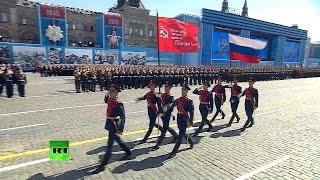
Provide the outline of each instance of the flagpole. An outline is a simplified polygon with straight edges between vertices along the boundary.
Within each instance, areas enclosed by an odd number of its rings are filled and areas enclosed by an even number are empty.
[[[157,62],[158,60],[158,69],[159,67],[158,74],[158,78],[160,75],[160,48],[159,50],[160,46],[160,42],[159,31],[159,20],[158,9],[157,12],[157,49],[158,57]],[[159,86],[159,94],[160,92],[160,84]]]
[[[159,20],[158,9],[157,11],[157,45],[158,61],[158,79],[160,76],[160,50],[159,47],[160,49],[160,44],[159,29]],[[161,92],[161,88],[159,83],[158,88],[159,88],[158,91],[159,95]],[[159,124],[159,120],[160,122],[159,118],[160,119],[158,115],[157,120],[158,126]],[[158,136],[160,136],[160,130],[158,127]]]

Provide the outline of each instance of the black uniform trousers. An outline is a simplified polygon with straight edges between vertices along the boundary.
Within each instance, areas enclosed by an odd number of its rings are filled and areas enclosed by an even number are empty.
[[[178,114],[177,119],[177,123],[179,131],[178,139],[177,140],[173,150],[171,153],[172,154],[173,154],[177,153],[181,144],[183,140],[184,139],[185,139],[189,142],[192,147],[195,143],[192,137],[187,134],[186,133],[188,120],[187,117],[181,114]]]
[[[161,125],[160,127],[160,125],[156,123],[157,115],[155,110],[154,110],[150,107],[148,107],[148,114],[150,122],[149,123],[149,128],[147,132],[142,141],[147,141],[147,140],[151,134],[154,127],[158,128],[162,133],[163,129]]]
[[[238,118],[237,119],[239,122],[240,118],[237,113],[237,111],[239,103],[239,98],[234,96],[233,95],[230,99],[232,112],[232,116],[229,122],[229,124],[233,124],[232,123],[234,119],[234,118]]]
[[[199,127],[195,132],[195,135],[198,135],[203,128],[206,123],[209,127],[210,130],[212,127],[211,123],[210,122],[207,118],[208,116],[209,108],[207,104],[201,104],[200,102],[199,108],[202,119],[201,123]]]
[[[84,81],[83,79],[81,85],[82,91],[86,91],[88,88],[88,80],[84,79]]]
[[[156,146],[160,146],[160,145],[162,142],[165,136],[167,131],[169,131],[173,137],[175,141],[178,137],[178,136],[174,129],[173,129],[169,126],[171,115],[172,114],[165,114],[163,115],[165,116],[161,117],[163,124],[163,128],[161,132],[161,134],[156,145]]]
[[[75,83],[75,88],[77,93],[80,93],[80,90],[81,80],[77,80],[76,78]]]
[[[11,80],[7,80],[6,83],[6,93],[8,98],[11,98],[13,95],[13,81]]]
[[[213,122],[220,112],[222,116],[225,116],[225,114],[221,109],[222,103],[221,105],[222,102],[220,101],[222,101],[220,97],[216,96],[215,95],[214,102],[215,100],[216,112],[213,117],[211,121]]]
[[[106,125],[106,127],[108,127],[109,134],[108,135],[108,139],[106,151],[104,157],[101,162],[101,166],[102,164],[103,166],[107,164],[109,160],[112,153],[112,150],[114,142],[117,142],[122,149],[127,153],[125,154],[131,154],[131,151],[129,147],[128,147],[117,133],[117,129],[115,123],[111,120],[107,120]]]
[[[19,95],[22,97],[26,96],[25,95],[25,82],[23,81],[18,81],[17,83]]]
[[[244,129],[248,127],[253,125],[254,123],[253,113],[254,111],[254,106],[253,102],[247,99],[245,101],[245,109],[247,117],[248,118],[244,126],[243,127]]]

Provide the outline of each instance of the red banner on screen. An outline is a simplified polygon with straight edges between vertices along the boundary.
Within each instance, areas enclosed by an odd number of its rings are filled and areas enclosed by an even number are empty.
[[[111,26],[122,27],[122,18],[121,16],[111,15],[105,15],[105,25]]]
[[[166,18],[160,17],[159,19],[158,17],[159,28],[158,33],[159,31],[158,37],[159,35],[159,50],[162,52],[183,53],[192,52],[197,52],[199,49],[198,31],[198,27],[197,26],[193,24],[187,23],[174,19],[170,18]]]
[[[50,6],[45,5],[41,5],[40,7],[40,11],[41,17],[44,17],[56,19],[65,19],[65,9],[60,7]]]

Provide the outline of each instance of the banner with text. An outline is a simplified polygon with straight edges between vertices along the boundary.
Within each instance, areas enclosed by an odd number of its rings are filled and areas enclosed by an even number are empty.
[[[159,39],[159,50],[162,52],[182,53],[193,52],[197,52],[199,49],[198,31],[199,31],[197,26],[193,24],[183,22],[175,19],[169,18],[160,17],[158,18],[159,28],[158,33]]]
[[[66,12],[64,8],[53,6],[43,5],[39,5],[38,8],[40,22],[40,37],[41,43],[42,45],[51,46],[66,46],[67,39],[66,37],[67,33],[66,22]]]
[[[120,50],[123,44],[123,17],[120,15],[115,15],[107,14],[109,15],[104,15],[104,25],[105,31],[104,38],[104,47],[105,49],[109,49]]]

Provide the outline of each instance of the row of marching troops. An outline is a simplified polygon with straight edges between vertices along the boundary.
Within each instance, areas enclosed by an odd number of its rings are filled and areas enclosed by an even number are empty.
[[[2,94],[4,89],[6,90],[6,94],[7,98],[12,98],[14,93],[14,84],[18,85],[17,86],[18,92],[21,97],[25,97],[25,85],[27,82],[26,76],[23,72],[21,67],[18,65],[12,65],[0,64],[0,97]]]
[[[219,114],[224,119],[226,115],[221,108],[223,104],[227,101],[226,96],[226,88],[230,89],[231,96],[229,100],[232,112],[232,115],[226,127],[231,126],[235,118],[237,123],[241,122],[237,112],[238,107],[241,97],[245,97],[245,109],[247,117],[247,121],[241,129],[241,132],[254,125],[253,111],[258,107],[259,92],[254,86],[255,80],[250,77],[248,89],[243,90],[238,84],[238,78],[233,78],[233,85],[222,85],[222,78],[218,77],[217,82],[210,91],[210,82],[205,81],[202,87],[194,89],[192,93],[199,96],[199,109],[201,116],[201,122],[199,126],[191,136],[188,129],[194,122],[194,113],[195,109],[193,101],[188,97],[188,93],[191,89],[188,84],[181,85],[181,97],[176,98],[172,96],[171,91],[173,84],[167,80],[164,85],[164,93],[156,93],[157,83],[153,80],[149,81],[148,85],[149,91],[143,96],[136,99],[136,101],[141,101],[146,100],[147,104],[147,110],[149,118],[149,125],[148,130],[142,140],[137,143],[137,145],[146,143],[151,134],[154,127],[158,128],[161,133],[156,143],[150,150],[154,151],[158,150],[163,141],[168,130],[173,137],[172,141],[175,145],[172,151],[167,156],[167,160],[173,157],[177,154],[183,140],[186,140],[189,145],[189,149],[193,149],[195,142],[193,138],[198,136],[202,131],[204,126],[208,124],[208,133],[213,128],[212,124]],[[121,138],[125,125],[125,111],[124,104],[118,100],[118,93],[122,91],[119,86],[112,84],[104,99],[107,105],[105,129],[109,131],[108,138],[107,147],[103,158],[98,166],[92,173],[96,174],[104,170],[110,158],[114,141],[118,143],[120,147],[124,150],[125,154],[122,160],[127,160],[131,158],[132,151]],[[178,134],[174,129],[170,127],[170,119],[175,120],[175,116],[177,118]],[[210,121],[207,116],[214,112],[214,104],[215,106],[215,112]],[[176,116],[171,115],[175,107],[178,111]],[[162,127],[157,121],[157,117],[162,119]]]
[[[220,76],[228,82],[231,82],[234,77],[238,78],[240,82],[248,81],[251,77],[259,81],[276,80],[281,80],[290,78],[313,77],[320,77],[320,68],[305,69],[283,68],[229,68],[231,69],[223,68],[217,68],[209,66],[193,67],[165,66],[115,66],[93,65],[86,65],[80,66],[80,65],[75,68],[74,72],[75,80],[75,88],[78,93],[88,91],[96,91],[97,84],[99,86],[99,90],[102,91],[110,88],[110,84],[117,84],[120,89],[143,88],[147,87],[147,82],[153,79],[161,86],[167,81],[172,82],[174,86],[185,84],[194,85],[201,85],[206,82],[214,83],[218,78]]]

